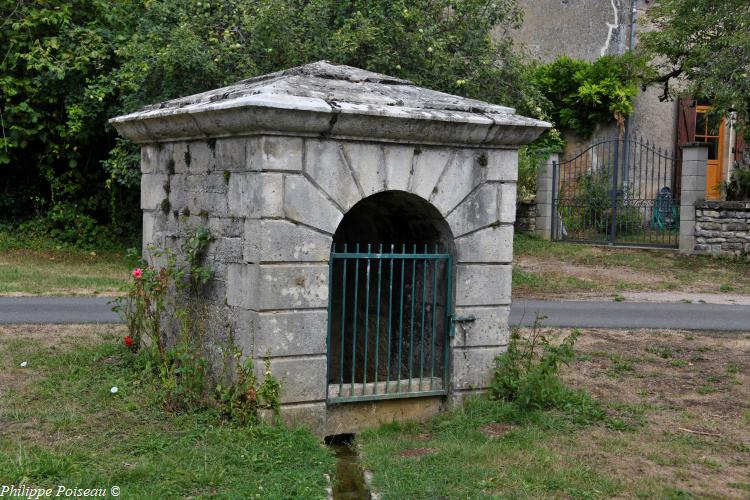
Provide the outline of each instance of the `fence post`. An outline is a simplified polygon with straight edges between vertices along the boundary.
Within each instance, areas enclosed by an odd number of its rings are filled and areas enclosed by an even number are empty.
[[[708,147],[706,143],[695,142],[682,145],[682,164],[681,181],[679,249],[681,253],[693,253],[695,244],[695,205],[696,201],[705,199]]]
[[[535,233],[543,239],[551,239],[552,234],[553,188],[553,164],[559,162],[559,158],[557,153],[550,156],[546,162],[539,170],[537,178],[536,205]]]

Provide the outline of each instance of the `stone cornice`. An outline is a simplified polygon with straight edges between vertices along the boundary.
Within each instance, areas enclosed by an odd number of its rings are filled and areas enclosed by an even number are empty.
[[[339,102],[301,96],[257,94],[224,101],[203,102],[177,107],[152,108],[111,119],[111,123],[121,135],[137,143],[147,143],[259,134],[288,135],[420,144],[465,145],[492,147],[508,147],[526,144],[537,138],[551,124],[511,113],[472,112]]]

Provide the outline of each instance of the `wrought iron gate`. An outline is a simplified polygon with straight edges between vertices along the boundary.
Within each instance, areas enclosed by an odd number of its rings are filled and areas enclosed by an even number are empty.
[[[677,247],[679,242],[680,175],[676,168],[676,158],[671,152],[658,148],[646,141],[626,138],[601,141],[574,155],[553,165],[552,239],[569,241],[639,246]]]
[[[440,251],[439,246],[418,245],[369,245],[363,246],[342,244],[333,248],[330,261],[327,352],[328,374],[327,400],[330,404],[367,400],[442,395],[447,393],[451,323],[452,261],[450,254]]]

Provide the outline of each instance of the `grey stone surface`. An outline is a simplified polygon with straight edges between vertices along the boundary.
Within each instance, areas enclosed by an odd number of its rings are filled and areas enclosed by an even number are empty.
[[[259,268],[259,275],[256,283],[258,287],[257,294],[257,310],[272,310],[318,308],[323,308],[327,306],[328,298],[328,265],[300,264],[280,264],[276,265],[262,264]]]
[[[265,179],[261,173],[253,172],[238,172],[232,174],[229,179],[228,200],[228,210],[230,215],[234,217],[253,218],[259,218],[267,205],[266,201],[271,208],[276,204],[278,213],[278,200],[281,196],[281,192],[275,193],[272,188],[273,184],[267,189]],[[270,195],[267,200],[265,195],[267,191]],[[277,193],[279,196],[272,196]]]
[[[452,157],[444,169],[440,178],[429,198],[432,204],[443,214],[449,213],[479,184],[484,181],[487,173],[486,166],[482,168],[480,156],[485,152],[468,149],[453,152]]]
[[[239,263],[236,263],[227,265],[227,304],[231,306],[238,306],[245,309],[257,310],[257,289],[259,285],[259,270],[257,265],[251,265]]]
[[[494,224],[499,223],[500,219],[499,206],[499,188],[500,184],[494,183],[487,183],[480,186],[463,200],[446,218],[452,230],[454,237],[458,237],[481,228]]]
[[[303,145],[303,139],[298,137],[270,136],[263,136],[257,142],[253,151],[252,162],[253,169],[268,171],[275,171],[298,172],[302,171]]]
[[[455,153],[453,150],[445,148],[425,148],[417,155],[415,155],[413,162],[413,171],[410,182],[409,191],[418,195],[425,199],[430,199],[438,180]]]
[[[475,263],[479,262],[490,263],[508,263],[512,262],[514,228],[510,225],[494,225],[455,239],[456,251],[456,262],[463,263]]]
[[[537,210],[535,201],[532,196],[532,199],[526,200],[518,200],[516,207],[516,217],[514,227],[515,232],[520,233],[535,233],[536,229]]]
[[[143,174],[141,185],[141,209],[146,210],[153,210],[160,209],[162,202],[167,198],[167,194],[165,187],[168,183],[168,176],[165,174]]]
[[[244,259],[249,262],[288,262],[292,261],[307,262],[327,262],[330,255],[332,239],[329,235],[323,234],[307,227],[286,220],[256,219],[247,219],[244,226]]]
[[[483,152],[482,154],[486,155],[487,160],[486,171],[487,169],[486,180],[491,181],[501,181],[505,182],[512,181],[517,181],[518,177],[518,151],[514,149],[510,150],[506,149],[496,149]]]
[[[216,316],[207,350],[212,364],[221,357],[222,344],[232,330],[238,347],[255,361],[259,376],[263,376],[262,356],[270,356],[272,373],[282,382],[281,397],[286,418],[310,424],[318,433],[330,429],[357,430],[381,421],[431,415],[440,408],[442,398],[326,406],[326,349],[329,297],[329,261],[333,237],[345,213],[364,198],[386,191],[405,191],[415,197],[391,197],[396,205],[418,196],[444,217],[449,229],[423,207],[397,207],[380,215],[417,213],[413,231],[435,232],[448,249],[454,249],[456,314],[476,316],[476,322],[458,328],[453,358],[454,390],[464,392],[485,387],[493,355],[507,344],[513,231],[516,207],[517,147],[537,137],[548,124],[516,115],[512,109],[418,88],[403,80],[347,67],[320,62],[171,101],[111,121],[121,134],[142,144],[144,246],[150,243],[179,252],[188,233],[205,225],[212,235],[204,261],[215,273],[202,292]],[[366,234],[377,235],[382,228],[374,221]],[[731,221],[734,231],[743,227],[736,221]],[[742,243],[728,239],[733,248]]]
[[[326,400],[326,358],[323,354],[318,356],[311,356],[287,358],[283,357],[271,359],[271,371],[273,375],[281,384],[280,399],[281,403],[296,403]],[[263,363],[259,360],[256,364],[257,377],[263,378]]]
[[[384,151],[384,157],[386,169],[386,184],[388,190],[397,190],[406,191],[408,188],[415,148],[413,146],[387,145]]]
[[[683,145],[683,168],[681,181],[680,218],[679,251],[683,253],[692,253],[695,248],[695,206],[696,202],[705,198],[706,176],[707,168],[708,148],[703,145]],[[695,174],[690,176],[688,172]]]
[[[337,138],[384,139],[391,141],[430,144],[469,144],[517,146],[534,140],[550,124],[517,115],[513,109],[417,87],[407,81],[346,66],[321,61],[311,64],[242,81],[230,86],[161,103],[111,120],[118,132],[136,142],[145,143],[172,138],[214,137],[246,131],[271,130],[278,134],[292,134],[325,135]],[[200,141],[194,155],[202,161],[209,160]]]
[[[305,164],[305,172],[335,203],[345,211],[351,208],[361,197],[358,187],[348,166],[341,150],[341,145],[335,141],[329,141],[307,140],[305,145],[306,149]]]
[[[247,148],[247,138],[223,138],[216,141],[215,149],[216,169],[220,171],[235,172],[244,171],[248,169]]]
[[[743,257],[750,260],[750,202],[697,201],[694,206],[695,213],[694,230],[694,253],[699,254],[728,257]],[[691,241],[687,240],[684,245],[689,245]]]
[[[511,265],[477,264],[457,264],[456,269],[456,306],[503,305],[510,305],[511,285]]]
[[[359,143],[349,142],[342,145],[344,155],[354,175],[356,181],[363,193],[365,197],[385,190],[387,185],[386,176],[386,168],[383,147],[382,145],[373,143]],[[384,146],[388,148],[391,146]]]
[[[286,176],[284,186],[284,210],[285,216],[292,220],[308,225],[330,234],[334,233],[343,216],[338,207],[305,178],[301,176]]]
[[[452,352],[452,363],[453,369],[451,375],[451,385],[455,390],[470,389],[475,390],[480,389],[484,389],[490,386],[493,370],[495,363],[495,358],[505,350],[501,347],[480,347],[476,348],[455,348]]]
[[[510,306],[492,306],[488,307],[457,307],[455,311],[456,316],[468,317],[472,316],[476,318],[474,322],[459,323],[455,324],[455,335],[453,342],[453,347],[491,347],[506,346],[509,341],[509,329],[508,322],[510,311]]]
[[[257,354],[263,356],[268,355],[272,357],[285,356],[314,355],[312,354],[326,355],[327,323],[327,309],[294,311],[278,311],[262,312],[258,314],[258,326],[255,345]]]

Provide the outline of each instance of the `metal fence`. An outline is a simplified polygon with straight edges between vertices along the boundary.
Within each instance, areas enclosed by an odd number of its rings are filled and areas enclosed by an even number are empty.
[[[552,239],[558,240],[640,246],[677,247],[679,242],[679,204],[680,188],[675,156],[670,152],[654,146],[647,141],[626,138],[601,141],[574,155],[553,165]]]
[[[342,244],[333,248],[329,269],[330,294],[328,316],[328,377],[327,400],[330,404],[367,400],[442,395],[447,393],[449,357],[450,311],[452,283],[452,260],[450,254],[441,251],[438,245],[361,245]]]

